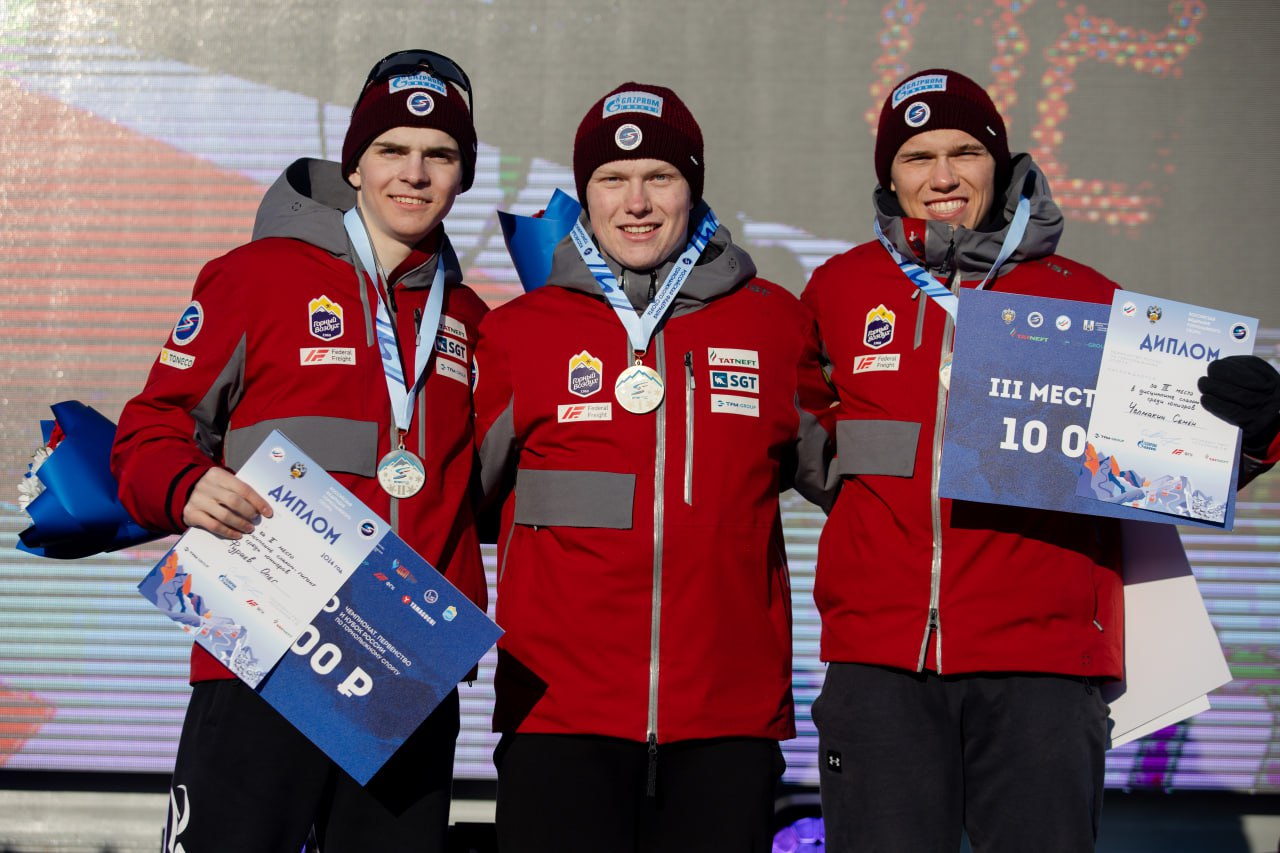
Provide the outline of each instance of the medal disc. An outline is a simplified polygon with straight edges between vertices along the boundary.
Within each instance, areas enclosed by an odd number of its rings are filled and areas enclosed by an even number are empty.
[[[628,411],[637,414],[643,414],[653,411],[662,402],[665,390],[663,380],[655,370],[642,365],[633,365],[622,372],[615,384],[615,396],[621,406]]]
[[[387,453],[379,462],[377,468],[377,478],[384,491],[397,498],[408,498],[420,491],[426,480],[425,468],[420,460],[409,451],[399,448]]]

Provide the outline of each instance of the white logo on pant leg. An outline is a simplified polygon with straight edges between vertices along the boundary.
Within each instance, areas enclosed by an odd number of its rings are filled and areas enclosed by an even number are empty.
[[[165,853],[185,853],[183,846],[176,838],[186,829],[190,819],[190,802],[185,785],[180,785],[170,791],[170,810],[165,830]],[[182,791],[182,807],[179,806],[177,795],[178,791]]]

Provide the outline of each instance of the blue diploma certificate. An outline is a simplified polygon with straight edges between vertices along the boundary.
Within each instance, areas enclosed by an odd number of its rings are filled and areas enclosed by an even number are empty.
[[[257,524],[253,533],[238,540],[224,540],[201,530],[188,530],[140,584],[139,591],[266,700],[360,783],[365,784],[503,633],[486,615],[407,545],[387,524],[276,430],[236,474],[272,503],[274,516]]]
[[[1234,513],[1234,492],[1227,494],[1223,519],[1218,522],[1154,513],[1076,493],[1089,443],[1089,417],[1101,398],[1097,380],[1109,331],[1110,306],[988,291],[961,290],[939,485],[940,495],[949,498],[1147,521],[1229,527]]]

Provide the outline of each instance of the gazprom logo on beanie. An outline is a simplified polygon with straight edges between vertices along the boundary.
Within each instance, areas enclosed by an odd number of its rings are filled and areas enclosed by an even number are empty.
[[[388,82],[390,94],[411,89],[427,89],[446,96],[448,92],[445,82],[425,72],[421,72],[416,74],[391,77]]]
[[[661,117],[663,109],[663,97],[643,91],[629,91],[618,93],[607,98],[603,105],[602,118],[608,118],[619,113],[630,112],[638,112]]]
[[[901,85],[894,93],[891,99],[891,108],[895,108],[905,100],[916,95],[931,92],[945,92],[947,88],[947,76],[942,74],[920,76],[910,80]]]

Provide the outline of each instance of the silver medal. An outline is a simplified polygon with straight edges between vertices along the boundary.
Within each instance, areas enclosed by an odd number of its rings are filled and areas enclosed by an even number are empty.
[[[657,372],[647,366],[636,364],[624,370],[615,383],[615,396],[620,405],[628,411],[637,414],[645,414],[657,408],[663,400],[665,390],[663,380]]]
[[[387,453],[379,462],[377,468],[377,477],[382,488],[389,494],[397,498],[408,498],[420,491],[426,480],[425,468],[420,460],[412,453],[402,448],[398,448]]]

